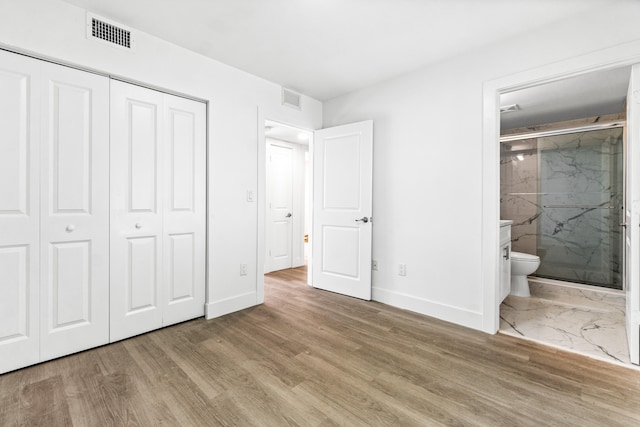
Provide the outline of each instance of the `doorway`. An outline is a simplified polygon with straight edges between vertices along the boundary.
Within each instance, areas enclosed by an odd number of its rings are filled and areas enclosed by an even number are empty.
[[[265,251],[264,274],[285,269],[302,267],[308,264],[310,250],[309,246],[311,229],[310,164],[310,144],[314,133],[309,131],[269,120],[264,120],[266,192],[264,211],[265,215]]]
[[[264,283],[265,261],[268,246],[266,242],[267,235],[266,188],[267,138],[276,140],[274,129],[281,126],[288,132],[295,132],[288,142],[300,144],[306,133],[308,144],[308,154],[305,170],[305,213],[292,213],[291,217],[306,218],[306,247],[306,268],[306,283],[313,287],[367,300],[371,300],[371,253],[372,231],[373,155],[373,120],[368,120],[312,131],[270,120],[258,112],[258,215],[256,289],[258,305],[265,301]],[[247,201],[255,201],[253,193],[248,190]]]
[[[513,162],[517,161],[522,162],[530,150],[516,153],[511,153],[507,156],[501,156],[497,141],[500,135],[505,133],[504,118],[509,117],[509,113],[500,114],[498,110],[513,111],[517,111],[522,107],[507,99],[511,94],[516,94],[520,92],[542,90],[541,88],[548,86],[561,87],[564,83],[575,80],[587,80],[595,76],[597,81],[601,75],[605,75],[610,77],[616,73],[625,77],[622,82],[622,87],[620,99],[616,100],[617,110],[611,111],[604,110],[592,112],[589,114],[582,113],[578,116],[571,117],[571,116],[554,115],[558,119],[550,120],[538,120],[535,124],[531,123],[524,123],[511,127],[533,129],[537,134],[521,138],[521,135],[511,141],[524,142],[532,142],[527,139],[550,138],[568,138],[568,135],[594,135],[593,130],[588,127],[589,123],[576,123],[578,120],[587,120],[583,118],[590,117],[593,121],[593,125],[598,124],[602,115],[618,113],[624,115],[627,93],[626,89],[630,81],[629,77],[630,64],[629,62],[610,63],[609,67],[602,69],[594,69],[588,73],[581,71],[571,71],[576,69],[564,63],[564,68],[560,66],[555,74],[547,70],[537,70],[538,74],[532,72],[503,79],[501,82],[494,82],[485,86],[485,101],[493,101],[493,114],[485,116],[485,122],[487,131],[491,128],[494,147],[491,152],[487,151],[488,156],[485,159],[485,166],[489,166],[495,174],[496,181],[500,183],[501,162]],[[597,223],[603,224],[602,218],[617,217],[624,216],[625,210],[631,206],[628,199],[625,203],[611,203],[611,187],[606,190],[608,191],[600,192],[599,196],[606,194],[608,198],[600,203],[590,203],[588,207],[586,202],[582,203],[570,203],[571,199],[576,197],[576,191],[566,192],[564,196],[557,194],[546,194],[550,191],[543,191],[539,189],[535,194],[527,192],[523,193],[518,191],[509,193],[513,199],[524,200],[528,197],[534,202],[538,211],[530,217],[536,219],[545,214],[545,210],[556,209],[559,213],[561,209],[570,210],[580,209],[579,215],[577,214],[568,216],[567,218],[573,220],[577,218],[586,218],[585,213],[593,215],[598,212]],[[602,332],[606,330],[609,336],[617,334],[619,339],[622,343],[622,347],[626,347],[627,336],[626,331],[629,335],[629,343],[626,363],[629,363],[629,356],[632,363],[637,363],[637,346],[633,344],[633,335],[638,332],[633,326],[633,322],[629,322],[630,316],[625,319],[623,314],[614,330],[609,328],[610,324],[607,322],[602,322],[598,320],[588,320],[593,324],[593,328],[583,328],[578,332],[576,336],[584,335],[583,332],[598,331],[602,336]],[[536,289],[546,294],[540,298],[540,301],[527,300],[527,306],[528,316],[538,309],[536,308],[532,309],[532,302],[541,302],[540,309],[543,318],[554,317],[547,314],[542,313],[546,308],[547,303],[552,304],[551,300],[555,298],[562,304],[566,304],[571,292],[566,292],[569,288],[565,288],[561,291],[557,291],[562,288],[557,285],[565,285],[552,280],[548,280],[543,283],[536,283]],[[552,155],[547,161],[556,160],[558,154],[572,160],[574,167],[579,154],[581,155],[576,148],[584,148],[581,139],[577,138],[578,147],[570,146],[568,150],[563,149],[554,139],[555,144],[551,147],[544,146],[542,150],[536,149],[538,159],[537,164],[532,166],[535,170],[541,171],[541,166],[550,166],[546,164],[541,164],[540,160],[548,150]],[[497,188],[490,185],[489,181],[485,181],[485,198],[483,209],[485,214],[489,214],[488,207],[488,203],[495,203],[497,208],[495,212],[496,223],[498,219],[510,219],[508,218],[501,218],[500,214],[504,214],[505,209],[500,209],[500,202],[504,202],[504,191],[500,192],[500,184]],[[620,291],[608,291],[606,297],[600,298],[600,296],[591,295],[592,290],[586,291],[583,288],[578,290],[577,294],[584,294],[589,293],[588,297],[593,301],[598,298],[597,306],[597,311],[614,300],[620,300],[619,308],[617,310],[624,312],[625,300],[625,293]],[[608,147],[613,143],[611,138],[604,138],[601,144],[594,144],[589,155],[583,158],[593,158],[599,162],[598,168],[593,169],[607,169],[602,167],[604,149]],[[561,95],[567,98],[575,97],[579,98],[582,104],[588,103],[599,97],[592,93],[587,85],[580,91],[575,91],[575,93],[564,93]],[[569,337],[573,335],[569,330],[564,331],[562,327],[557,324],[563,314],[562,310],[558,309],[552,325],[548,325],[546,329],[547,334],[558,335],[564,335]],[[527,332],[519,329],[517,324],[513,324],[515,333],[519,336],[536,340],[551,345],[555,345],[561,347],[565,347],[555,340],[556,336],[543,337],[544,333],[540,336],[531,338]],[[551,129],[553,122],[563,122],[570,123],[574,122],[562,136],[554,136],[552,133],[558,129]],[[623,162],[621,148],[624,144],[620,137],[617,141],[619,142],[617,150],[620,151],[620,156],[609,156],[610,160],[614,159],[616,164],[614,169],[621,169]],[[621,280],[627,285],[626,297],[627,302],[634,300],[628,298],[630,289],[638,286],[636,286],[629,276]],[[566,100],[555,101],[549,98],[543,98],[543,104],[548,105],[552,109]],[[616,201],[623,202],[624,196],[622,187],[615,192]],[[631,173],[631,171],[638,167],[638,162],[627,162],[627,172]],[[517,309],[518,301],[516,296],[516,301],[507,301],[509,310]],[[625,271],[622,265],[614,266],[613,273],[620,275]],[[555,196],[554,203],[541,202],[540,200]],[[616,234],[620,241],[621,231],[616,228],[613,233],[609,232],[610,236]],[[522,325],[531,325],[537,321],[529,318]],[[619,211],[613,215],[609,212],[615,204]],[[626,261],[631,264],[637,264],[636,258],[631,257]],[[538,236],[534,235],[534,239],[536,238],[544,240],[547,236],[543,233]],[[599,80],[607,83],[615,79],[605,77]],[[604,360],[610,357],[615,360],[615,356],[607,354],[602,354]],[[615,225],[625,226],[624,221],[617,221]],[[550,261],[558,262],[559,257],[555,256]],[[488,139],[489,135],[485,134],[485,143],[489,144]],[[492,187],[491,193],[495,192],[496,194],[492,196],[489,192],[488,187]],[[556,168],[557,162],[554,163],[555,172],[561,171]],[[496,314],[500,315],[499,307],[496,307]],[[575,323],[575,312],[572,312],[572,318]],[[594,191],[590,191],[591,196],[597,196]],[[549,276],[549,274],[544,272],[539,276]],[[496,163],[493,165],[488,165],[489,160]],[[555,219],[550,214],[547,214],[548,218]],[[542,246],[538,243],[535,247],[538,249]],[[602,252],[602,245],[596,247]],[[593,268],[593,263],[589,263],[588,266]],[[590,155],[594,153],[599,156],[594,157]],[[609,260],[609,256],[601,258]],[[491,228],[497,229],[496,224]],[[607,262],[610,266],[615,263]],[[557,237],[558,233],[554,233],[554,237]],[[540,255],[540,253],[533,253],[533,255]],[[545,327],[541,323],[541,330]],[[570,151],[573,155],[567,156]],[[597,205],[597,208],[593,208],[592,205]],[[488,227],[488,224],[484,224],[483,227]],[[538,187],[542,188],[540,181]],[[630,138],[635,136],[630,133]],[[485,180],[488,178],[485,172]],[[559,231],[554,228],[553,232]],[[603,183],[600,178],[598,182]],[[636,360],[634,362],[634,351]],[[618,128],[617,132],[621,131],[617,125]],[[546,252],[550,252],[549,247]],[[490,296],[485,293],[485,297]],[[599,283],[600,287],[604,284]],[[565,180],[561,182],[570,182]],[[532,285],[532,294],[534,288]],[[628,115],[633,116],[630,112]],[[494,298],[495,294],[490,297]],[[573,351],[579,350],[574,348]],[[535,177],[531,178],[535,181]],[[491,301],[484,300],[489,303]],[[590,352],[583,352],[587,354]]]

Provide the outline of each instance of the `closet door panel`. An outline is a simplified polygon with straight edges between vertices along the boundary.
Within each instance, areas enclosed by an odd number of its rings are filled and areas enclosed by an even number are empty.
[[[108,279],[109,223],[108,157],[109,135],[109,82],[107,78],[52,64],[43,64],[43,81],[41,171],[41,357],[45,360],[107,343],[109,323],[109,283]]]
[[[161,121],[163,101],[162,93],[112,80],[111,87],[111,271],[111,323],[110,340],[115,341],[158,328],[162,326],[162,298],[163,288],[162,265],[162,196],[161,192],[163,171],[161,159],[162,135]]]
[[[154,236],[146,236],[144,237],[131,237],[127,238],[127,262],[126,269],[129,273],[125,279],[126,281],[125,285],[126,309],[127,315],[131,315],[135,313],[157,308],[158,304],[158,279],[156,276],[156,271],[158,247],[157,238]]]
[[[165,185],[164,234],[164,275],[165,279],[164,318],[163,324],[167,325],[187,320],[204,315],[205,293],[206,197],[205,193],[206,177],[206,104],[165,94],[165,112],[164,117],[165,133],[164,143],[165,175],[168,181]]]
[[[52,331],[72,325],[87,324],[91,322],[91,280],[90,275],[91,241],[75,241],[75,242],[53,243],[49,246],[50,251],[49,258],[51,267],[50,278],[51,306],[52,310],[51,317]]]
[[[5,372],[39,362],[39,294],[38,290],[39,238],[39,133],[40,63],[35,60],[6,52],[0,51],[0,289],[0,373]]]

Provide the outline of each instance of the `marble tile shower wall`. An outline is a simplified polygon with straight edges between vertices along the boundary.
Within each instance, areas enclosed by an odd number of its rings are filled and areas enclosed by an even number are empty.
[[[621,235],[619,225],[622,219],[623,177],[623,150],[622,127],[501,143],[501,219],[512,219],[513,250],[540,255],[541,264],[536,274],[543,277],[616,288],[621,288]]]

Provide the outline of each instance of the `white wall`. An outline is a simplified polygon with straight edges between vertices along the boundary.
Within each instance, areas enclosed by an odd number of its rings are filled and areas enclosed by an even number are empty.
[[[487,310],[483,300],[482,198],[483,184],[483,84],[488,81],[581,55],[592,54],[588,68],[597,65],[600,52],[605,56],[614,46],[640,39],[640,27],[635,22],[640,14],[640,3],[629,1],[587,14],[577,15],[569,22],[562,22],[452,59],[324,103],[324,127],[369,119],[374,119],[374,196],[373,259],[378,260],[378,271],[373,274],[373,299],[471,327],[490,331],[491,327],[483,327],[483,316]],[[407,277],[397,276],[398,263],[407,263]]]
[[[100,71],[208,100],[209,155],[208,202],[209,209],[208,226],[209,251],[208,256],[208,316],[217,316],[261,302],[256,292],[257,240],[257,220],[258,202],[247,202],[247,190],[257,191],[258,136],[258,110],[272,119],[310,129],[319,128],[322,120],[322,104],[310,98],[302,97],[303,111],[280,106],[281,94],[277,85],[138,31],[136,51],[131,53],[85,39],[85,10],[57,0],[0,0],[0,45]],[[248,263],[249,269],[247,276],[239,276],[240,263]]]

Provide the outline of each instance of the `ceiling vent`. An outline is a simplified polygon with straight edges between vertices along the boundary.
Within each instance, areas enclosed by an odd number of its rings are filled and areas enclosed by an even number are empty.
[[[520,110],[519,105],[517,104],[510,104],[512,105],[501,106],[500,109],[500,113],[503,114],[507,113],[516,112]]]
[[[291,90],[282,87],[282,104],[296,109],[301,110],[301,95]]]
[[[87,13],[87,38],[96,41],[118,48],[133,52],[134,46],[134,40],[132,31],[128,28],[122,25],[90,13]]]

